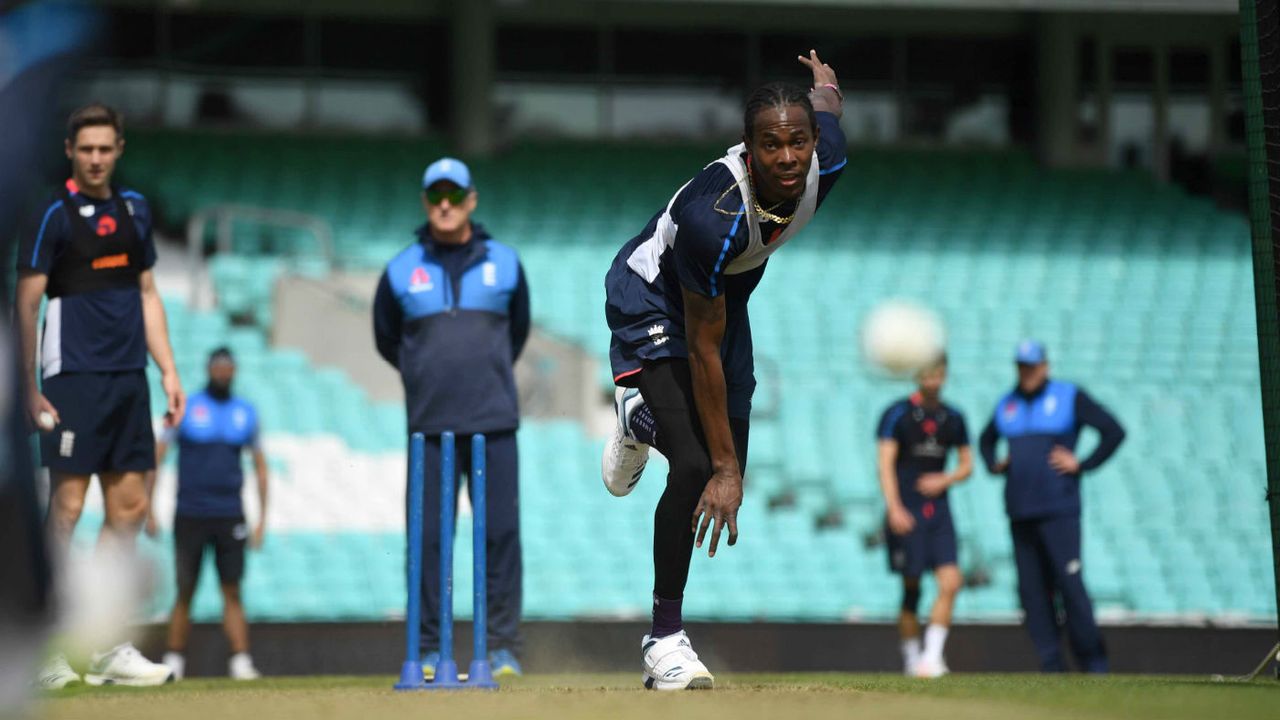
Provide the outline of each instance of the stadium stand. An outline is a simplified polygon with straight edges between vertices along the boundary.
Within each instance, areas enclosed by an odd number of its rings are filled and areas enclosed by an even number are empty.
[[[1105,619],[1265,620],[1275,615],[1266,527],[1262,431],[1247,221],[1137,175],[1042,171],[1022,155],[965,153],[949,156],[881,152],[856,154],[830,203],[801,237],[776,257],[750,309],[762,364],[739,546],[712,560],[698,556],[685,615],[698,618],[803,620],[888,619],[897,611],[898,589],[877,539],[882,513],[874,472],[873,427],[880,410],[910,385],[872,375],[856,352],[857,318],[889,295],[915,298],[939,310],[947,322],[952,363],[947,395],[964,410],[975,441],[999,394],[1012,384],[1011,350],[1018,337],[1033,335],[1047,341],[1056,376],[1081,380],[1128,425],[1129,439],[1114,461],[1085,480],[1085,573]],[[372,402],[349,377],[267,344],[271,287],[280,272],[296,272],[289,236],[236,231],[236,252],[210,261],[220,307],[206,313],[168,302],[180,369],[189,384],[201,377],[208,348],[228,342],[241,358],[239,390],[259,405],[277,481],[267,547],[251,556],[245,595],[250,616],[259,620],[381,619],[403,613],[403,410]],[[423,141],[142,132],[131,138],[129,172],[138,178],[164,178],[147,191],[165,224],[177,228],[199,203],[242,202],[311,212],[333,223],[341,267],[373,269],[406,243],[421,217],[414,182],[438,147]],[[551,153],[527,148],[478,165],[483,221],[522,252],[532,289],[535,321],[542,329],[605,356],[602,274],[617,249],[712,151],[592,146]],[[657,456],[633,498],[614,500],[598,486],[601,443],[573,422],[527,421],[520,432],[528,618],[639,617],[648,612],[652,510],[666,468]],[[981,470],[952,493],[964,567],[973,583],[956,606],[961,620],[1016,618],[1015,576],[999,481]],[[215,582],[202,582],[194,617],[211,620],[219,610]],[[459,612],[469,604],[469,547],[457,545]],[[171,600],[170,582],[163,578],[151,607],[162,615]],[[169,573],[168,543],[149,545]]]

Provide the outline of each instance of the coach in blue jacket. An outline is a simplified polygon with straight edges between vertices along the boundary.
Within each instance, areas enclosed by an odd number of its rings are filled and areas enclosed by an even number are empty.
[[[468,168],[457,159],[444,158],[428,166],[423,179],[423,203],[429,221],[417,230],[417,240],[389,262],[377,288],[372,312],[377,351],[400,372],[404,386],[409,430],[427,436],[423,560],[422,646],[424,674],[433,678],[439,650],[439,572],[440,434],[449,429],[458,437],[457,469],[470,472],[470,435],[483,432],[487,439],[489,645],[495,674],[518,674],[519,630],[522,590],[522,566],[519,524],[516,428],[519,415],[513,365],[527,339],[530,323],[528,292],[522,267],[514,249],[493,239],[481,225],[470,221],[478,200]]]
[[[1006,475],[1005,502],[1010,521],[1019,580],[1019,592],[1027,626],[1044,672],[1064,671],[1054,599],[1060,598],[1073,651],[1081,670],[1100,673],[1108,670],[1106,651],[1083,580],[1081,563],[1080,480],[1083,473],[1097,468],[1114,453],[1126,434],[1116,419],[1075,384],[1050,379],[1046,354],[1043,344],[1028,339],[1017,347],[1018,386],[1000,400],[980,439],[980,451],[990,472]],[[1074,451],[1082,428],[1087,425],[1100,431],[1099,445],[1086,460],[1077,460]],[[1008,442],[1008,458],[996,461],[996,445],[1001,436]]]

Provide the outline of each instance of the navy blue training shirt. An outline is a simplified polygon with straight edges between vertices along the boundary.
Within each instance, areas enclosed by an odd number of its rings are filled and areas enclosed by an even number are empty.
[[[1049,455],[1056,445],[1074,451],[1084,425],[1093,427],[1100,432],[1099,444],[1090,456],[1080,462],[1081,474],[1099,466],[1113,454],[1125,437],[1125,431],[1114,417],[1074,383],[1052,380],[1035,392],[1026,395],[1016,388],[1001,398],[979,441],[981,454],[989,470],[996,465],[996,445],[1001,436],[1007,440],[1009,452],[1009,466],[1006,472],[1005,502],[1007,514],[1013,521],[1079,513],[1081,509],[1079,485],[1081,475],[1064,475],[1050,466]]]
[[[893,403],[883,412],[877,431],[877,440],[894,440],[899,444],[895,468],[900,498],[907,509],[919,510],[931,501],[940,504],[947,503],[947,492],[935,498],[928,498],[917,490],[917,482],[922,475],[945,471],[948,454],[951,449],[969,445],[967,427],[962,414],[952,406],[942,403],[933,408],[925,407],[918,393]]]
[[[517,429],[520,420],[513,366],[526,341],[530,327],[529,297],[523,269],[514,248],[494,240],[480,224],[472,223],[472,240],[459,246],[434,241],[426,224],[418,229],[418,239],[389,262],[379,282],[372,307],[375,344],[381,356],[402,374],[410,432],[437,434],[447,430],[459,433],[494,432]]]
[[[144,369],[146,365],[146,341],[140,289],[136,282],[101,288],[92,274],[119,270],[123,260],[119,247],[107,248],[113,240],[123,240],[123,234],[132,230],[129,254],[135,257],[141,271],[152,268],[157,256],[152,235],[152,215],[146,199],[134,190],[120,189],[108,200],[98,200],[77,192],[73,181],[67,181],[68,194],[51,200],[39,213],[28,232],[22,235],[17,260],[18,273],[36,272],[50,277],[41,354],[42,377],[49,378],[64,372],[106,372]],[[66,263],[83,261],[72,248],[76,234],[101,237],[104,250],[85,267],[68,268]],[[66,271],[72,278],[55,286],[54,280]],[[132,228],[121,228],[121,222],[132,222]]]
[[[786,227],[761,220],[753,229],[754,214],[735,185],[745,185],[726,161],[745,168],[745,148],[737,146],[723,159],[709,164],[674,195],[667,207],[657,213],[642,231],[619,250],[606,277],[606,315],[613,334],[610,356],[614,378],[620,382],[640,371],[643,361],[671,357],[688,358],[682,291],[686,290],[708,297],[724,296],[726,305],[725,330],[721,347],[731,417],[749,417],[751,395],[755,386],[752,343],[746,306],[748,299],[761,280],[770,254],[796,234],[827,196],[846,165],[846,140],[834,113],[815,112],[819,132],[811,174],[806,183],[806,197],[772,212],[785,216],[798,209],[797,220]]]
[[[177,515],[184,516],[224,518],[243,517],[241,494],[244,478],[241,461],[244,449],[256,450],[260,447],[258,414],[250,401],[234,396],[226,400],[217,399],[202,390],[188,398],[186,413],[180,425],[166,434],[166,440],[179,448]]]

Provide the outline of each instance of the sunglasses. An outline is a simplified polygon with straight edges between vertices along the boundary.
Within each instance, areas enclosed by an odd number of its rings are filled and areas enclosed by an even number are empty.
[[[460,205],[465,201],[470,191],[464,188],[458,188],[451,190],[435,190],[427,189],[426,194],[427,202],[431,205],[440,205],[444,200],[448,200],[451,205]]]

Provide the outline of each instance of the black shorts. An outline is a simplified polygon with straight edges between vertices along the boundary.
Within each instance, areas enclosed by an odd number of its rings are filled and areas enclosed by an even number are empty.
[[[243,517],[229,518],[213,518],[190,516],[176,516],[174,526],[175,556],[176,573],[179,595],[187,598],[194,594],[202,563],[206,546],[213,546],[216,567],[221,585],[238,584],[243,576],[245,561],[245,549],[249,531]]]
[[[42,464],[57,473],[84,475],[102,472],[148,471],[155,467],[155,440],[151,416],[149,387],[144,370],[96,373],[62,373],[44,381],[42,392],[58,412],[60,423],[53,431],[39,433]]]
[[[957,562],[957,539],[948,504],[929,502],[922,508],[909,509],[916,521],[913,531],[906,535],[896,535],[890,530],[886,521],[885,528],[890,570],[907,578],[919,578],[924,572]]]

